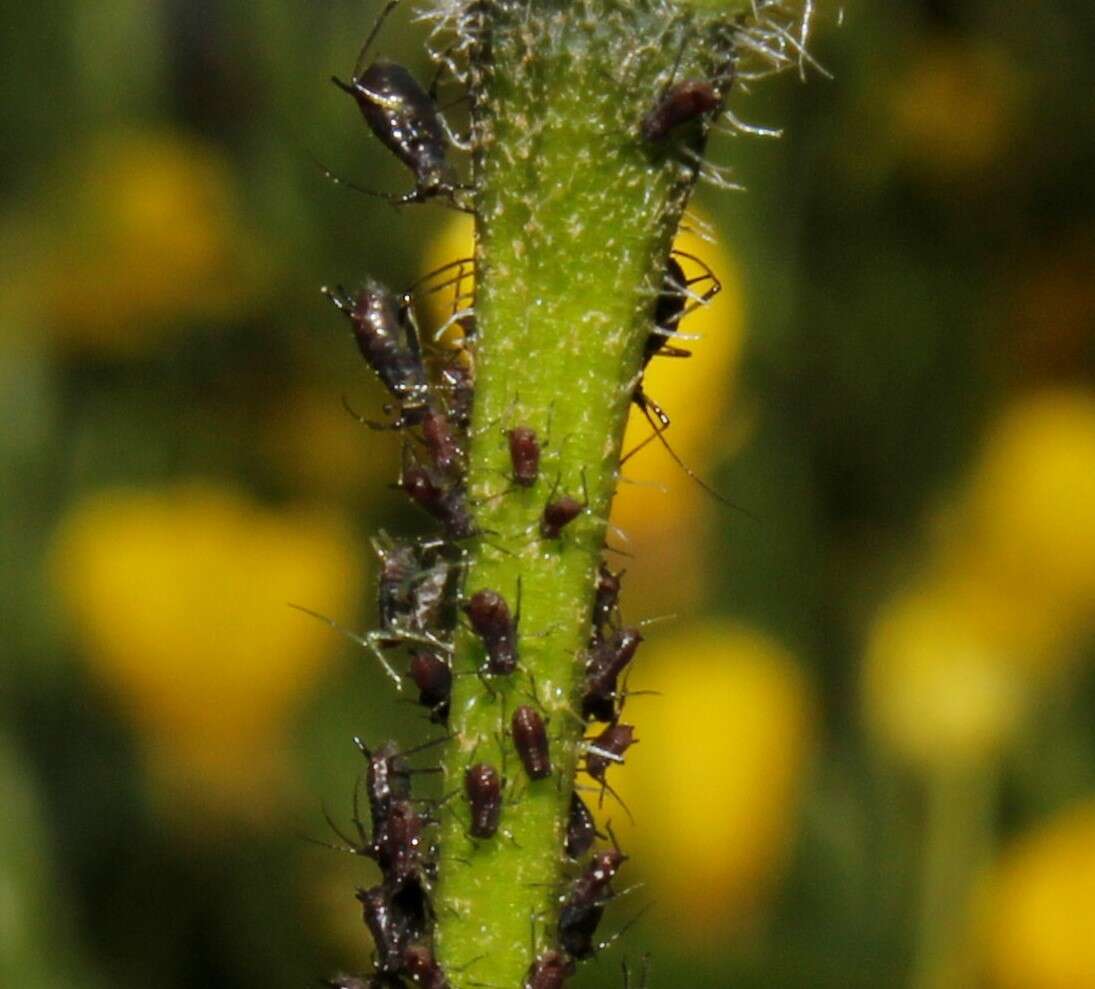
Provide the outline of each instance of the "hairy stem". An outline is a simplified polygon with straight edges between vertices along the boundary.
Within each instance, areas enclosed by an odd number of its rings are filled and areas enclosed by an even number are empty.
[[[519,669],[510,677],[481,678],[484,645],[466,628],[457,633],[451,725],[455,741],[443,757],[447,791],[462,791],[465,768],[474,762],[490,762],[503,771],[507,784],[500,833],[490,840],[469,839],[466,805],[444,816],[438,871],[436,949],[450,977],[465,969],[478,983],[520,987],[535,954],[554,944],[559,897],[573,871],[563,856],[565,821],[585,733],[578,706],[596,570],[605,546],[606,521],[618,475],[622,436],[670,246],[695,177],[694,161],[704,138],[698,121],[651,147],[639,139],[639,122],[675,78],[710,79],[729,59],[732,34],[725,9],[716,12],[660,2],[618,3],[602,0],[487,4],[473,54],[472,88],[476,139],[475,181],[477,202],[476,393],[469,461],[469,489],[481,535],[469,543],[464,599],[485,587],[499,592],[515,609],[520,588]],[[530,782],[509,738],[510,715],[522,703],[540,709],[548,721],[553,775]],[[539,480],[528,489],[513,485],[505,431],[518,425],[534,428],[544,448]],[[552,492],[588,500],[588,508],[554,540],[541,539],[537,523]]]

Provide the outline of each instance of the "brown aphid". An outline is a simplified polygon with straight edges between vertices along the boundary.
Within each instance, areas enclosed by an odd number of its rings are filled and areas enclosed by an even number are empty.
[[[596,825],[592,814],[585,802],[576,793],[572,793],[568,816],[565,846],[566,855],[573,860],[582,859],[592,846],[597,835]]]
[[[417,945],[413,945],[406,948],[403,959],[405,973],[415,984],[423,989],[449,989],[450,985],[440,965],[428,947]]]
[[[613,764],[622,762],[626,750],[638,741],[634,736],[634,726],[621,723],[611,723],[596,738],[592,739],[585,757],[585,770],[589,776],[603,784],[609,767]]]
[[[471,823],[469,831],[472,837],[480,839],[489,839],[496,833],[500,819],[502,807],[502,781],[496,769],[489,764],[479,763],[468,768],[465,773],[465,791],[471,811]]]
[[[595,951],[593,939],[604,911],[605,905],[612,896],[611,883],[626,858],[617,848],[596,853],[585,872],[577,879],[561,907],[558,929],[560,943],[571,957],[579,959],[590,957]]]
[[[476,528],[468,507],[463,487],[458,484],[447,484],[431,470],[419,464],[410,463],[404,466],[399,486],[419,506],[441,523],[449,539],[456,540],[469,538],[476,534]]]
[[[558,539],[563,529],[577,518],[587,506],[570,495],[564,495],[556,499],[549,501],[545,506],[539,524],[540,536],[545,539]]]
[[[448,717],[450,706],[453,677],[451,668],[445,661],[432,653],[425,651],[415,651],[411,656],[408,674],[419,691],[418,703],[430,710],[430,720],[436,723],[444,722]]]
[[[703,80],[683,80],[671,86],[643,118],[640,125],[640,137],[648,144],[660,143],[675,128],[719,108],[722,102],[722,93],[712,82]]]
[[[507,437],[513,473],[512,480],[517,486],[528,488],[535,484],[539,476],[541,449],[536,433],[529,426],[519,426],[507,431]]]
[[[527,705],[522,705],[514,711],[511,721],[511,728],[515,747],[529,778],[533,780],[543,779],[551,775],[552,771],[547,734],[544,720],[535,709]]]
[[[643,639],[637,628],[627,627],[617,631],[608,638],[596,639],[589,652],[586,667],[586,678],[582,701],[582,714],[585,718],[600,721],[614,721],[617,715],[618,677],[631,661]]]
[[[474,594],[463,608],[473,629],[482,641],[487,655],[486,672],[496,675],[508,675],[514,672],[518,663],[517,636],[518,619],[512,616],[508,605],[501,595],[490,589],[481,589]]]
[[[561,989],[567,979],[574,974],[575,968],[573,961],[564,954],[554,949],[548,949],[534,961],[525,980],[523,989]]]
[[[363,919],[373,939],[376,950],[376,972],[383,975],[397,973],[403,969],[403,956],[409,934],[408,926],[397,910],[393,909],[386,885],[378,885],[367,890],[357,889],[356,896],[362,905]]]
[[[597,637],[603,636],[604,629],[615,621],[618,611],[623,571],[615,573],[601,560],[598,571],[592,615],[592,624]]]
[[[454,433],[448,416],[430,407],[422,416],[421,425],[422,437],[433,466],[445,475],[458,476],[463,470],[463,452],[461,444]]]

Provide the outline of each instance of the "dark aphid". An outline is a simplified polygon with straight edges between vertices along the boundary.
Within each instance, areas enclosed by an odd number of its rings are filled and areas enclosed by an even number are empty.
[[[514,711],[511,721],[511,728],[515,747],[529,778],[533,780],[543,779],[551,775],[552,771],[547,734],[544,721],[540,714],[532,707],[523,704]]]
[[[611,883],[626,858],[618,849],[610,849],[594,855],[586,871],[576,879],[570,893],[565,898],[560,912],[559,925],[559,940],[566,952],[572,957],[578,959],[589,957],[595,950],[593,939],[603,914],[605,905],[612,896]]]
[[[591,848],[598,833],[592,813],[576,791],[572,796],[568,816],[565,849],[567,856],[573,860],[581,859]]]
[[[548,949],[534,961],[525,980],[523,989],[561,989],[567,979],[574,974],[575,968],[573,961],[564,954],[554,949]]]
[[[428,565],[419,546],[412,542],[397,542],[386,539],[373,541],[374,549],[380,559],[380,570],[378,578],[378,611],[379,633],[396,633],[389,639],[377,633],[374,638],[382,648],[389,648],[399,643],[403,637],[400,633],[427,633],[438,623],[440,612],[444,605],[450,573],[449,564],[441,559]]]
[[[447,398],[446,404],[450,421],[457,428],[465,432],[470,425],[472,406],[474,395],[474,374],[470,364],[462,362],[459,357],[446,366],[440,373],[440,382],[445,391]]]
[[[565,495],[546,504],[540,520],[540,534],[543,539],[557,539],[561,534],[562,529],[576,519],[584,510],[586,505],[570,495]]]
[[[425,823],[409,799],[398,799],[391,802],[386,813],[374,831],[373,842],[376,852],[376,860],[387,882],[400,887],[407,882],[418,879],[423,873],[423,832]]]
[[[512,481],[519,486],[529,488],[538,480],[541,451],[540,444],[534,430],[526,426],[519,426],[507,431],[507,437],[513,472]]]
[[[416,651],[411,654],[409,670],[409,676],[419,691],[418,703],[430,710],[430,720],[439,723],[447,720],[450,707],[453,676],[448,663],[432,653],[425,651]]]
[[[463,469],[463,451],[461,443],[454,434],[449,417],[443,413],[431,408],[424,413],[421,420],[422,438],[432,464],[438,471],[449,476],[459,476]]]
[[[722,104],[723,94],[713,82],[701,80],[683,80],[672,85],[642,119],[640,126],[640,136],[645,143],[654,144],[663,141],[673,129],[719,108]]]
[[[403,969],[405,948],[410,934],[405,918],[390,903],[388,890],[383,884],[366,890],[359,889],[355,895],[362,905],[364,923],[372,936],[376,950],[375,967],[378,974],[397,974]]]
[[[396,5],[397,0],[390,0],[362,48],[350,83],[333,78],[336,85],[355,99],[366,123],[375,136],[414,173],[415,188],[403,196],[364,191],[398,204],[420,202],[437,195],[453,198],[454,190],[446,159],[448,141],[435,102],[404,66],[379,58],[366,67],[364,63],[369,49],[387,16]]]
[[[482,641],[487,655],[486,672],[496,675],[508,675],[514,672],[518,664],[517,629],[519,618],[519,604],[517,616],[512,616],[509,607],[501,595],[491,589],[483,589],[476,592],[463,607],[473,629]]]
[[[409,497],[442,525],[448,538],[452,540],[470,539],[477,531],[468,507],[465,491],[460,484],[447,484],[430,469],[419,464],[407,463],[403,469],[399,487],[407,493]]]
[[[360,738],[355,737],[354,742],[367,760],[365,787],[374,833],[382,827],[394,800],[408,800],[411,796],[411,784],[412,770],[394,741],[388,741],[371,751]]]
[[[592,622],[596,638],[603,638],[604,631],[610,624],[614,624],[617,618],[619,609],[619,600],[623,571],[613,573],[603,561],[599,565],[592,616]]]
[[[608,768],[615,763],[622,763],[627,749],[638,741],[634,736],[634,726],[615,722],[606,727],[596,738],[592,739],[585,757],[585,771],[594,779],[603,785]]]
[[[405,974],[417,985],[425,989],[449,989],[450,985],[442,969],[429,948],[418,945],[411,945],[404,951],[404,966]]]
[[[637,628],[628,627],[618,630],[609,637],[596,639],[589,652],[586,667],[586,678],[582,702],[582,714],[585,718],[600,721],[613,721],[617,713],[616,706],[619,676],[631,661],[643,639]]]
[[[376,280],[370,278],[356,296],[352,296],[339,286],[333,291],[325,287],[323,291],[337,308],[350,320],[359,351],[398,404],[399,416],[395,426],[412,425],[420,421],[427,408],[430,388],[421,353],[410,300],[400,304],[393,293]]]
[[[483,763],[479,763],[468,768],[465,774],[465,791],[471,811],[471,823],[469,831],[472,837],[482,839],[490,838],[496,833],[500,819],[502,807],[502,785],[500,776],[493,766]]]

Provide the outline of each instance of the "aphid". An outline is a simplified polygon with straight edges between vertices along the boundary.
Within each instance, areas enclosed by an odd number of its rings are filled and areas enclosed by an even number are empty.
[[[711,81],[700,80],[684,80],[672,85],[644,116],[640,124],[640,136],[646,144],[660,143],[675,128],[719,108],[722,102],[722,94]]]
[[[505,600],[495,590],[483,589],[476,592],[463,607],[473,629],[483,642],[487,657],[486,672],[495,675],[508,675],[514,672],[518,664],[517,631],[520,614],[520,600],[516,615],[512,616]]]
[[[430,720],[438,724],[447,720],[450,708],[453,675],[450,667],[444,660],[432,653],[425,651],[416,651],[411,654],[409,670],[409,676],[419,691],[418,703],[430,710]]]
[[[512,715],[511,728],[515,747],[527,774],[531,780],[544,779],[552,774],[548,740],[544,720],[534,708],[524,705],[517,708]]]
[[[490,838],[496,833],[500,819],[502,807],[502,785],[500,776],[493,766],[483,763],[478,763],[468,768],[465,773],[465,791],[471,810],[471,825],[469,830],[472,837],[482,839]]]
[[[463,468],[463,450],[460,442],[454,434],[450,420],[446,415],[430,407],[423,415],[421,421],[422,438],[425,444],[430,460],[435,468],[447,476],[459,476]]]
[[[592,813],[578,794],[573,791],[568,816],[565,846],[566,855],[573,860],[581,859],[591,848],[598,833]]]
[[[618,630],[608,638],[596,638],[588,655],[586,666],[586,677],[582,702],[582,714],[585,718],[600,721],[613,721],[616,715],[617,685],[619,676],[633,658],[643,639],[637,628],[628,627]]]
[[[391,802],[383,818],[375,829],[373,839],[377,862],[388,882],[400,886],[421,876],[423,871],[422,848],[424,821],[408,799],[398,799]]]
[[[441,967],[430,950],[424,946],[413,945],[406,948],[404,955],[404,966],[405,974],[417,985],[425,989],[449,989],[450,985]]]
[[[538,480],[541,448],[535,431],[527,426],[518,426],[506,432],[513,472],[512,481],[519,486],[529,488]]]
[[[559,539],[563,529],[577,518],[588,506],[589,502],[584,470],[581,477],[585,501],[580,502],[572,496],[564,494],[558,498],[554,497],[560,483],[558,477],[540,517],[539,530],[542,539]]]
[[[523,989],[560,989],[568,978],[574,974],[575,968],[573,961],[564,954],[554,949],[548,949],[534,961],[525,979]]]
[[[399,416],[394,426],[418,424],[427,409],[430,387],[422,358],[412,306],[406,297],[401,305],[392,292],[375,279],[370,278],[356,296],[351,296],[341,287],[331,290],[324,286],[323,292],[350,321],[359,351],[398,404]]]
[[[386,741],[374,750],[370,750],[359,737],[355,737],[354,742],[366,759],[365,788],[374,834],[382,829],[394,800],[408,800],[411,796],[411,779],[413,771],[394,741]],[[359,815],[355,805],[355,819]]]
[[[471,364],[460,361],[460,355],[440,372],[441,385],[445,390],[447,397],[446,404],[450,420],[459,430],[466,431],[470,425],[472,405],[474,397],[474,376]]]
[[[375,969],[381,974],[397,974],[402,970],[405,949],[409,936],[408,924],[390,902],[388,890],[382,884],[366,890],[358,889],[356,895],[362,905],[363,919],[373,939],[376,949]]]
[[[605,778],[608,768],[614,763],[622,763],[627,749],[638,741],[634,736],[634,726],[613,721],[590,744],[585,757],[585,771],[598,782],[605,786]]]
[[[558,929],[560,942],[566,952],[575,959],[587,958],[594,953],[593,938],[603,914],[605,905],[612,896],[611,883],[626,857],[616,848],[594,854],[587,870],[576,879],[570,893],[564,900],[560,913]]]
[[[369,49],[388,15],[397,4],[397,0],[390,0],[361,49],[349,84],[333,76],[336,85],[354,98],[367,125],[376,137],[415,175],[415,187],[405,195],[393,195],[365,190],[359,190],[399,204],[418,202],[440,195],[453,199],[455,191],[446,159],[448,141],[443,123],[434,101],[404,66],[379,58],[366,67],[364,63]]]
[[[592,614],[592,622],[596,638],[602,637],[605,628],[616,620],[619,609],[618,605],[623,571],[614,574],[603,561],[599,564]]]
[[[378,615],[379,629],[371,636],[383,649],[396,645],[410,633],[428,633],[437,622],[445,601],[450,572],[449,564],[441,559],[427,566],[420,547],[412,542],[396,542],[385,537],[372,542],[380,561],[380,570],[378,578]],[[383,633],[394,633],[394,637],[384,638]]]
[[[448,538],[452,540],[468,539],[477,533],[475,524],[468,508],[466,494],[461,484],[447,484],[429,468],[412,462],[404,465],[399,485],[415,503],[442,524]]]

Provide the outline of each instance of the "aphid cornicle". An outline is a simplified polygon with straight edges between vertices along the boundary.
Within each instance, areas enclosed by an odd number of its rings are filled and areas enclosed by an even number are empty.
[[[534,430],[527,426],[517,426],[506,432],[512,468],[512,481],[520,487],[531,487],[538,480],[541,449],[537,436]]]
[[[471,813],[470,835],[475,838],[488,839],[496,833],[500,821],[502,806],[502,781],[496,769],[489,764],[479,763],[468,768],[465,773],[465,791]]]
[[[408,300],[399,301],[392,292],[375,279],[369,278],[362,289],[353,296],[340,286],[332,290],[324,286],[323,292],[350,321],[359,351],[398,404],[399,416],[393,426],[416,425],[428,409],[430,386],[422,358],[412,307]]]
[[[415,186],[410,192],[400,196],[361,190],[399,204],[419,202],[441,194],[453,199],[455,190],[446,159],[448,140],[435,102],[404,66],[380,58],[364,66],[367,53],[386,18],[399,0],[390,0],[360,51],[353,75],[348,83],[334,77],[332,82],[354,98],[369,129],[415,176]]]
[[[511,729],[515,747],[527,774],[532,781],[546,778],[551,775],[552,771],[546,727],[543,718],[534,708],[523,704],[515,710],[511,719]]]
[[[575,968],[573,961],[564,954],[554,949],[548,949],[534,961],[526,977],[523,989],[561,989],[567,979],[574,974]]]
[[[516,670],[518,662],[517,639],[517,628],[519,616],[512,616],[508,605],[501,595],[490,589],[481,589],[471,596],[463,608],[473,629],[482,641],[486,652],[486,672],[495,675],[510,675]]]

